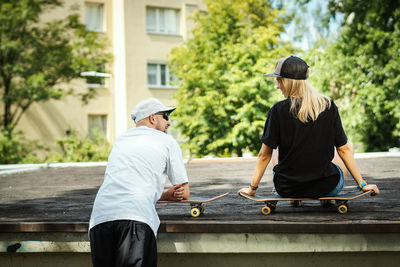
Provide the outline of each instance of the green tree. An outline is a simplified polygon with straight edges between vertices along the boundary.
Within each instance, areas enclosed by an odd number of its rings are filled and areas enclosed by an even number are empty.
[[[79,19],[79,15],[73,12],[64,19],[45,23],[40,21],[40,17],[44,12],[63,5],[62,0],[2,0],[0,4],[0,91],[2,95],[0,107],[0,130],[11,140],[14,129],[27,109],[35,102],[43,102],[52,99],[59,99],[68,94],[74,94],[72,89],[64,90],[61,86],[80,76],[80,72],[95,69],[111,60],[111,55],[105,51],[107,44],[105,37],[97,33],[88,31]],[[88,91],[80,95],[86,101],[95,95],[95,91]]]
[[[260,137],[268,111],[274,102],[281,97],[280,93],[272,82],[267,83],[262,74],[273,69],[277,59],[281,56],[286,56],[292,52],[289,45],[282,42],[279,37],[287,20],[281,11],[272,8],[270,1],[248,0],[223,0],[219,1],[205,0],[208,12],[199,12],[195,14],[194,19],[196,25],[192,32],[193,36],[180,46],[172,50],[170,56],[170,64],[172,72],[179,78],[179,89],[176,95],[179,107],[174,115],[177,119],[177,126],[187,139],[187,145],[191,153],[198,156],[213,154],[219,156],[228,156],[233,153],[239,156],[246,151],[256,152],[260,147]]]
[[[345,19],[339,39],[322,51],[315,52],[311,58],[315,63],[314,69],[318,72],[314,77],[318,85],[331,95],[340,105],[345,127],[349,134],[353,137],[353,141],[361,144],[361,150],[368,151],[386,151],[391,147],[400,147],[400,67],[400,7],[400,1],[396,0],[378,2],[374,1],[348,0],[340,1],[330,1],[330,9],[332,13],[342,12]]]

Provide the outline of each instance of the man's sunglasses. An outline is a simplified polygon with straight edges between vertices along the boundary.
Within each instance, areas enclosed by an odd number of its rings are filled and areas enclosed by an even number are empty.
[[[154,114],[158,115],[162,115],[165,120],[168,121],[169,121],[169,114],[164,112],[158,112]]]

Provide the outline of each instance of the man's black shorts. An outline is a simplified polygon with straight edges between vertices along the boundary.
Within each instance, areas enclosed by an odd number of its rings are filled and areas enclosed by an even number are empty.
[[[147,224],[140,222],[128,220],[115,220],[97,225],[90,230],[90,238],[91,252],[93,264],[94,267],[108,267],[112,266],[119,267],[148,267],[157,266],[157,252],[156,239],[152,230]]]

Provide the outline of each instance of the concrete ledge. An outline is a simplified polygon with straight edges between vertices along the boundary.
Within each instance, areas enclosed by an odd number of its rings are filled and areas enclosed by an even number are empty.
[[[220,234],[206,233],[160,233],[158,236],[158,252],[161,253],[305,253],[309,252],[313,253],[328,252],[376,252],[383,251],[400,252],[400,234],[304,234],[276,233],[234,233],[228,234],[224,233]],[[86,233],[17,233],[12,234],[0,233],[0,253],[34,253],[63,252],[86,253],[90,252],[90,244]]]
[[[181,233],[171,234],[163,233],[158,235],[158,247],[160,253],[274,253],[313,252],[356,252],[389,251],[400,251],[399,234],[251,234],[247,233],[237,234],[209,234],[191,233],[187,234]]]
[[[8,175],[21,173],[34,171],[37,170],[48,168],[57,168],[80,167],[92,167],[107,166],[107,162],[78,162],[64,163],[60,163],[54,162],[56,163],[52,163],[30,164],[16,164],[0,165],[0,175]]]
[[[84,222],[0,222],[0,233],[18,233],[41,232],[63,232],[88,233],[88,223]]]
[[[328,233],[400,233],[400,221],[352,221],[330,222],[296,222],[274,221],[267,221],[266,220],[249,222],[243,221],[231,221],[227,222],[215,221],[195,221],[191,222],[185,221],[162,221],[158,232],[161,233],[305,233],[309,234]]]
[[[400,234],[400,221],[372,221],[368,220],[331,222],[296,222],[274,221],[260,221],[258,220],[250,222],[246,221],[218,221],[214,220],[202,221],[162,221],[157,233],[298,233],[317,234],[321,233],[325,234],[330,233],[334,234],[357,233],[393,233]],[[28,222],[18,223],[8,222],[10,223],[0,223],[0,233],[52,233],[56,232],[69,233],[88,233],[88,223],[84,222]]]
[[[43,168],[56,168],[79,167],[92,167],[107,166],[107,162],[68,162],[64,163],[52,162],[50,163],[28,164],[8,164],[0,165],[0,175],[18,173],[22,172],[26,172],[36,170]],[[198,163],[221,162],[234,162],[253,161],[258,158],[255,156],[246,156],[242,157],[220,157],[212,157],[196,158],[184,159],[184,162],[189,164],[192,163]],[[385,152],[377,152],[355,153],[354,157],[357,159],[371,158],[394,157],[400,157],[400,151],[396,150]]]
[[[32,253],[55,252],[90,252],[90,245],[87,233],[42,233],[39,232],[35,233],[0,233],[0,252],[17,253],[25,253],[27,252]]]

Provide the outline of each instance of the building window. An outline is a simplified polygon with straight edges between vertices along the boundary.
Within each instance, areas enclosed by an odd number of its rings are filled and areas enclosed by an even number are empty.
[[[92,138],[97,134],[105,138],[107,137],[107,115],[88,115],[88,133],[90,138]]]
[[[148,33],[155,33],[168,34],[179,35],[179,10],[163,8],[147,7],[146,12],[146,25]]]
[[[168,65],[163,63],[148,63],[147,67],[148,77],[148,86],[151,87],[160,87],[177,88],[176,84],[177,78],[171,73],[169,71]]]
[[[86,29],[90,31],[100,32],[104,32],[103,23],[103,4],[99,4],[87,3],[85,5],[85,21]]]

